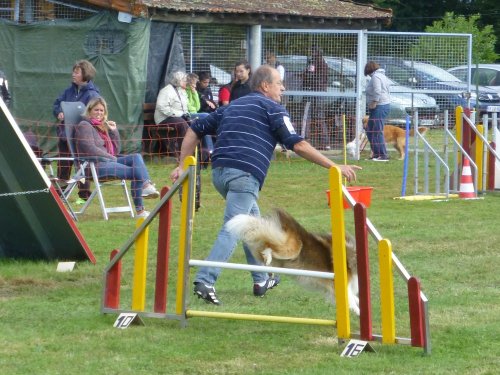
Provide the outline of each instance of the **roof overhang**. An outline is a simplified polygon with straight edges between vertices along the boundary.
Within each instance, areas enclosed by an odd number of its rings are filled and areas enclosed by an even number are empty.
[[[129,13],[136,17],[145,17],[159,21],[181,23],[203,23],[255,25],[272,28],[320,28],[377,30],[392,22],[392,10],[379,8],[369,5],[356,3],[346,0],[255,0],[251,1],[243,0],[224,1],[220,0],[98,0],[83,0],[82,2],[105,8]]]

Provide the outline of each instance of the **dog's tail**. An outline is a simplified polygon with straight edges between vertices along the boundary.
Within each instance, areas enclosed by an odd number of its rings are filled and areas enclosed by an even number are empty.
[[[226,223],[226,230],[237,236],[248,245],[252,248],[257,248],[265,244],[280,246],[286,242],[286,234],[283,230],[279,222],[272,217],[260,217],[242,214],[241,214],[234,217]]]
[[[427,132],[428,128],[426,127],[418,127],[418,129],[419,133],[423,135],[424,134]],[[414,129],[411,129],[410,132],[410,136],[414,136]]]

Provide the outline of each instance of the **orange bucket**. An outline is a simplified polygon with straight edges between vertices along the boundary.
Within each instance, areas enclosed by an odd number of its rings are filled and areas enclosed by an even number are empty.
[[[358,186],[350,186],[346,188],[356,202],[360,202],[364,204],[368,208],[371,203],[371,193],[374,187]],[[349,204],[345,198],[343,200],[343,206],[345,210],[351,208]],[[330,191],[326,189],[328,207],[330,205]]]
[[[373,188],[374,187],[362,186],[358,186],[359,190],[358,199],[355,198],[357,202],[363,203],[364,204],[366,208],[370,207],[371,201],[371,196]]]

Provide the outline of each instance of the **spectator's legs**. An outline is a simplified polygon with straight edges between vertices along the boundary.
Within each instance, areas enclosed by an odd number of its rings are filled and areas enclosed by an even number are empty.
[[[183,139],[189,126],[187,122],[183,118],[179,117],[169,117],[161,122],[160,125],[164,125],[175,129],[175,134],[174,138],[175,146],[175,154],[178,159],[180,155],[180,151]]]
[[[386,118],[389,112],[389,104],[385,105],[380,105],[373,109],[369,109],[369,116],[368,125],[366,131],[367,135],[373,154],[373,158],[384,157],[382,158],[387,158],[388,156],[386,149],[384,135],[383,136],[385,118]]]
[[[150,180],[148,172],[141,155],[139,154],[132,154],[118,157],[116,162],[101,162],[97,164],[97,171],[99,178],[113,178],[131,180],[131,190],[132,196],[136,209],[139,211],[143,209],[143,203],[142,192],[144,183]]]
[[[59,179],[66,181],[70,179],[72,164],[73,164],[71,160],[59,160],[57,163],[57,175]],[[72,156],[69,149],[66,139],[59,138],[58,145],[59,157],[66,157],[71,158]]]

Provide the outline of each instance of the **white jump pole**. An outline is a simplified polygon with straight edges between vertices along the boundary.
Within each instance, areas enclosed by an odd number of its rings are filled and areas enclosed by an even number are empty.
[[[315,271],[294,269],[275,267],[241,264],[221,262],[206,261],[200,260],[194,260],[193,259],[189,260],[189,266],[206,267],[214,267],[227,269],[252,271],[268,273],[275,273],[292,275],[297,276],[304,276],[328,279],[333,280],[334,278],[334,273],[328,272]]]

